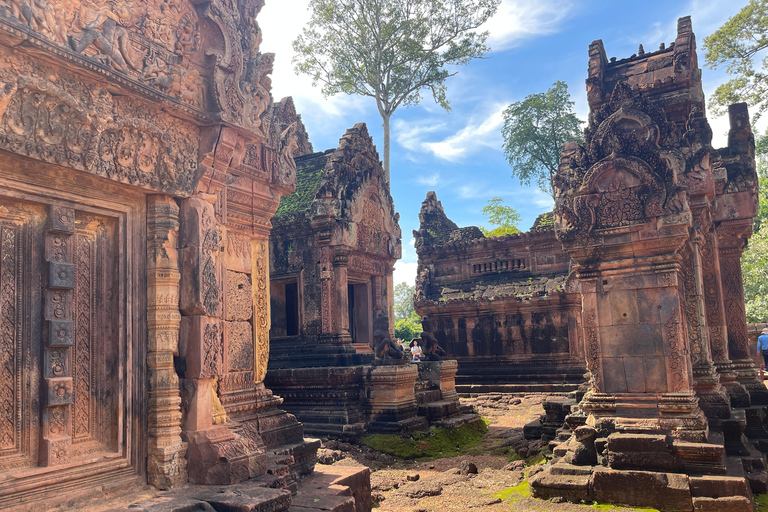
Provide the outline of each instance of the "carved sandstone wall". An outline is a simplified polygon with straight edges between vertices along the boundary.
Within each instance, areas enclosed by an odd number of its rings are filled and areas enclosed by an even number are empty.
[[[549,385],[569,382],[573,388],[581,380],[583,372],[582,351],[578,331],[580,313],[578,292],[569,281],[570,259],[562,250],[552,228],[539,228],[516,235],[488,238],[476,227],[458,228],[446,215],[434,192],[429,192],[420,212],[421,227],[414,234],[419,263],[414,302],[417,313],[431,318],[436,328],[434,334],[449,356],[459,361],[458,382],[463,385],[503,386],[513,384]],[[571,374],[564,379],[553,374]]]
[[[295,188],[294,153],[299,147],[300,120],[283,130],[275,120],[270,77],[274,55],[260,53],[261,31],[256,19],[264,0],[128,0],[117,2],[4,0],[0,5],[0,224],[4,312],[2,351],[13,371],[0,374],[0,394],[5,412],[0,433],[0,476],[25,470],[24,477],[0,486],[0,506],[15,505],[29,511],[29,500],[56,505],[63,491],[89,493],[108,480],[118,485],[135,479],[163,489],[188,482],[230,482],[265,473],[267,453],[289,444],[286,472],[294,478],[313,469],[315,444],[302,441],[302,428],[293,417],[275,408],[281,403],[263,384],[269,352],[269,291],[267,239],[280,198]],[[230,427],[235,418],[240,426],[236,433]],[[41,350],[33,340],[48,340]],[[44,467],[63,465],[51,474]]]

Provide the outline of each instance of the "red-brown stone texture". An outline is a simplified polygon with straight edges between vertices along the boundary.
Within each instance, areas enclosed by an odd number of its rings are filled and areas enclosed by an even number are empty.
[[[147,484],[166,490],[192,482],[231,483],[272,471],[283,475],[280,485],[291,486],[299,475],[311,472],[318,442],[304,440],[302,428],[263,384],[269,353],[269,307],[268,244],[270,221],[282,197],[295,189],[295,156],[306,133],[289,98],[276,111],[270,91],[274,55],[260,52],[261,28],[256,20],[264,1],[121,0],[112,2],[35,0],[0,5],[0,227],[0,401],[0,509],[46,510],[82,496],[92,497]]]
[[[574,436],[554,449],[558,462],[530,480],[536,494],[543,496],[561,495],[572,500],[567,461],[577,465],[582,490],[595,500],[679,510],[752,510],[745,493],[747,481],[755,492],[764,492],[767,479],[761,443],[747,443],[743,433],[754,439],[764,438],[766,389],[758,379],[750,354],[739,259],[751,231],[757,196],[754,145],[745,104],[730,107],[729,147],[716,151],[711,145],[712,132],[704,114],[704,101],[690,17],[679,19],[676,42],[655,52],[608,63],[601,40],[590,44],[587,89],[591,112],[583,144],[565,144],[556,180],[555,232],[565,252],[574,260],[573,271],[581,297],[581,330],[590,378],[589,391],[565,420]],[[710,474],[708,484],[694,478]]]

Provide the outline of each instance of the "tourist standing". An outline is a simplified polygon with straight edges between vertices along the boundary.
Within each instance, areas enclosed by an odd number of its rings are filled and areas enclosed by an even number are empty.
[[[411,348],[412,362],[419,362],[422,354],[422,350],[418,343],[418,339],[414,339],[411,343],[410,350]],[[766,341],[766,347],[768,347],[768,338]]]
[[[764,361],[760,369],[760,380],[762,381],[764,378],[764,372],[768,363],[768,328],[764,328],[761,334],[758,338],[757,345],[757,349],[758,353],[762,355]]]

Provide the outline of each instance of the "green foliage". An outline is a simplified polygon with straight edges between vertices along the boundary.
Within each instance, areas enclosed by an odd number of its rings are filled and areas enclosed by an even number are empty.
[[[389,136],[389,119],[398,107],[419,104],[422,90],[429,90],[437,104],[448,110],[445,79],[456,74],[445,67],[463,65],[488,53],[486,43],[488,32],[478,32],[478,28],[496,12],[500,0],[310,0],[311,18],[309,24],[293,43],[295,52],[294,63],[296,72],[310,75],[315,85],[321,82],[323,95],[330,96],[338,93],[355,94],[374,98],[385,125],[384,160],[388,172]]]
[[[748,322],[755,323],[768,322],[768,222],[763,222],[759,231],[750,238],[748,246],[744,253],[741,261],[745,296],[746,315]]]
[[[415,293],[415,286],[409,284],[405,282],[401,282],[394,287],[394,316],[395,320],[402,320],[410,318],[414,310],[413,301],[413,296]]]
[[[490,237],[519,233],[519,230],[517,226],[520,221],[520,214],[513,208],[503,204],[503,199],[499,197],[494,197],[488,200],[487,205],[483,207],[482,212],[488,219],[489,223],[495,228],[488,230],[482,227],[480,228],[485,236]]]
[[[553,177],[558,169],[562,146],[566,142],[582,140],[581,122],[573,112],[574,103],[570,98],[566,82],[558,81],[546,92],[527,96],[523,101],[510,104],[504,112],[504,125],[502,129],[504,154],[512,167],[512,177],[517,177],[523,185],[530,185],[533,180],[542,191],[548,193],[554,198]]]
[[[394,328],[395,337],[399,338],[406,342],[410,342],[411,340],[420,336],[423,329],[422,329],[420,317],[411,309],[410,317],[398,320],[395,323],[395,330]]]
[[[757,506],[757,510],[760,512],[768,512],[768,494],[754,495],[754,501]]]
[[[390,454],[404,459],[431,460],[438,458],[458,456],[479,445],[488,428],[485,422],[479,419],[454,429],[433,428],[425,432],[414,432],[407,436],[403,436],[392,434],[369,434],[361,437],[361,443],[375,450]]]
[[[755,120],[768,108],[768,56],[764,56],[757,70],[753,59],[757,54],[768,47],[768,0],[752,0],[711,35],[704,38],[705,59],[707,65],[713,69],[725,64],[727,73],[735,77],[724,84],[720,85],[710,99],[710,107],[717,116],[724,113],[729,105],[738,102],[746,102],[757,110],[754,115]]]

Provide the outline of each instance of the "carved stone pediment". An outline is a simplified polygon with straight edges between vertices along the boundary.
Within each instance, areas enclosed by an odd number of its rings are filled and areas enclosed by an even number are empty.
[[[73,76],[59,74],[55,82],[48,77],[54,76],[47,68],[19,59],[12,68],[0,73],[1,90],[0,97],[0,149],[144,188],[176,195],[190,195],[198,178],[197,149],[199,134],[196,127],[129,99],[116,99],[108,94],[93,91]],[[0,58],[8,58],[8,51],[0,51]]]
[[[15,45],[24,40],[54,57],[106,76],[121,86],[137,91],[155,100],[167,101],[173,108],[207,121],[222,120],[243,129],[259,142],[271,141],[273,148],[279,143],[279,134],[271,131],[271,74],[274,54],[260,54],[261,30],[256,20],[265,0],[126,0],[122,1],[68,0],[1,0],[0,5],[0,41]]]

